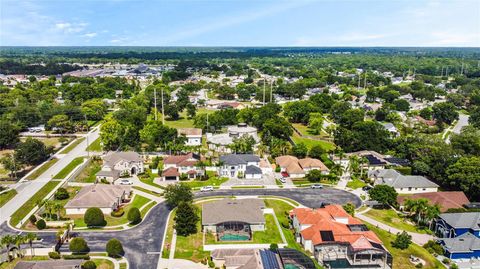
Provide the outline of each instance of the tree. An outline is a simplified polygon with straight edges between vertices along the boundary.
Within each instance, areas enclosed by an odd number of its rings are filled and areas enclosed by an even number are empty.
[[[43,162],[48,159],[52,151],[52,148],[47,148],[44,143],[36,139],[29,137],[26,141],[19,144],[15,152],[15,158],[21,163],[28,165],[37,165]]]
[[[253,152],[254,145],[256,144],[256,143],[255,139],[251,136],[246,134],[239,138],[235,138],[233,139],[233,143],[229,145],[229,148],[235,153],[240,153],[244,154],[245,153],[249,153]]]
[[[137,207],[133,207],[129,209],[127,218],[131,224],[136,224],[140,222],[142,220],[140,211]]]
[[[33,246],[33,241],[37,239],[37,235],[33,233],[30,232],[25,235],[25,240],[29,243],[31,252],[31,256],[35,256],[35,254]]]
[[[311,182],[319,182],[324,176],[322,174],[320,170],[315,169],[313,170],[308,171],[305,177],[305,178]]]
[[[393,102],[393,103],[397,111],[409,111],[410,109],[410,105],[408,101],[404,99],[398,99]]]
[[[14,238],[14,243],[16,247],[16,252],[19,252],[14,256],[18,256],[22,257],[21,245],[25,243],[26,241],[24,236],[20,234],[16,235],[14,235],[13,240]]]
[[[397,197],[398,195],[396,191],[393,187],[386,185],[382,184],[380,185],[376,185],[368,192],[371,199],[372,199],[384,205],[385,206],[389,205],[392,206],[396,204]]]
[[[55,196],[55,199],[60,200],[64,200],[69,198],[69,194],[67,190],[65,188],[61,187],[55,192],[54,198]]]
[[[291,151],[292,151],[292,155],[293,155],[299,158],[305,158],[308,152],[308,150],[305,144],[303,143],[299,143],[294,145]]]
[[[436,121],[438,122],[450,124],[455,120],[459,119],[459,114],[457,111],[457,109],[454,104],[446,102],[441,102],[443,103],[435,103],[432,108],[433,112],[433,116]]]
[[[164,195],[168,206],[173,207],[171,208],[178,206],[180,202],[189,202],[193,201],[193,194],[190,187],[188,185],[184,184],[171,184],[166,187],[165,186]]]
[[[106,245],[106,251],[108,255],[108,256],[116,258],[122,256],[124,253],[123,247],[121,243],[118,239],[114,238],[113,238],[109,240]]]
[[[176,230],[178,235],[185,236],[196,233],[197,231],[197,223],[199,220],[197,209],[191,202],[187,202],[182,201],[178,205],[174,219],[175,222],[174,227]]]
[[[95,262],[88,260],[90,261],[87,261],[82,264],[82,268],[85,269],[96,269],[97,267],[95,263]]]
[[[343,209],[349,214],[353,217],[354,217],[355,211],[355,207],[352,203],[348,203],[344,205],[343,204]]]
[[[464,191],[470,198],[475,199],[480,196],[480,157],[463,157],[458,159],[455,163],[449,166],[446,170],[446,174],[448,178],[450,187]]]
[[[310,113],[316,112],[317,109],[315,107],[310,101],[303,100],[303,101],[290,102],[285,105],[284,108],[284,114],[291,122],[307,124],[309,120]]]
[[[71,238],[69,245],[69,250],[75,254],[76,253],[85,253],[89,252],[89,248],[84,238],[80,237],[76,237],[72,239]]]
[[[402,233],[397,233],[397,235],[395,239],[392,243],[392,246],[399,249],[407,249],[411,243],[412,236],[407,233],[406,231],[402,231]]]
[[[350,129],[355,123],[364,121],[365,113],[363,109],[348,109],[342,114],[337,116],[337,123],[341,126],[345,128]]]
[[[3,168],[9,171],[10,171],[10,177],[12,180],[16,180],[17,178],[17,176],[16,175],[18,170],[22,169],[23,164],[19,163],[16,159],[14,154],[7,153],[4,157],[0,158],[0,164],[2,164]]]
[[[194,118],[196,115],[196,106],[190,103],[189,104],[188,103],[186,107],[187,111],[187,114],[189,118]]]
[[[104,149],[107,150],[116,150],[121,147],[123,141],[124,131],[124,126],[118,121],[112,118],[106,120],[106,122],[101,125],[100,130],[100,139]]]
[[[279,138],[284,140],[288,140],[290,136],[291,136],[293,132],[293,128],[291,124],[283,118],[277,116],[277,117],[266,120],[262,127],[263,131],[262,136],[262,140],[266,143],[268,143],[271,138],[274,137]]]
[[[91,207],[93,208],[88,208],[84,215],[84,221],[86,225],[90,227],[103,226],[106,224],[103,212],[99,208],[95,207]]]
[[[165,126],[159,121],[148,121],[145,125],[140,131],[140,140],[144,143],[148,145],[147,150],[156,150],[157,147],[169,142],[176,141],[177,137],[177,133],[176,129]]]
[[[468,126],[463,128],[460,134],[453,133],[450,138],[450,142],[453,148],[460,151],[465,154],[470,155],[480,155],[480,130],[471,126]]]
[[[37,221],[35,225],[36,225],[37,229],[42,230],[46,228],[46,224],[45,220],[41,219]]]
[[[325,152],[325,151],[322,146],[321,146],[317,144],[311,147],[309,152],[308,154],[311,158],[315,158],[320,159]]]
[[[0,149],[10,148],[14,147],[16,143],[18,143],[19,140],[18,135],[20,131],[20,130],[17,126],[6,120],[0,120]]]
[[[342,127],[336,128],[334,140],[336,144],[342,147],[346,152],[350,152],[362,150],[373,150],[379,152],[383,152],[390,148],[391,141],[390,134],[380,123],[373,121],[365,121],[361,122],[357,122],[353,125],[351,130]]]
[[[174,120],[178,120],[179,118],[179,111],[180,113],[178,106],[175,104],[174,103],[166,105],[164,110],[166,115],[171,119]]]
[[[476,106],[478,107],[473,108],[470,114],[469,120],[469,124],[470,124],[476,128],[480,128],[480,106]],[[0,136],[1,138],[1,134]]]
[[[321,113],[315,112],[317,113],[310,113],[309,118],[308,124],[309,128],[313,131],[313,134],[318,135],[322,129],[323,127],[323,117]]]
[[[52,129],[57,129],[58,132],[63,134],[64,133],[69,133],[74,131],[74,126],[72,122],[67,115],[63,114],[58,114],[60,115],[55,115],[47,122],[47,126]]]
[[[10,251],[10,247],[15,243],[14,241],[14,237],[11,235],[7,234],[3,236],[2,236],[1,240],[1,244],[5,246],[6,246],[7,252],[7,257],[9,261],[11,260]]]
[[[106,115],[107,111],[107,106],[105,102],[103,100],[99,99],[90,99],[92,100],[88,100],[83,103],[82,102],[81,109],[83,114],[86,115],[87,119],[92,120],[101,120]]]

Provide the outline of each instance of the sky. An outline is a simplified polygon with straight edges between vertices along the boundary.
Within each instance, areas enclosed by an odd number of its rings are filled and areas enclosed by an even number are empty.
[[[0,46],[399,46],[480,47],[480,0],[274,0],[28,0],[0,0]]]

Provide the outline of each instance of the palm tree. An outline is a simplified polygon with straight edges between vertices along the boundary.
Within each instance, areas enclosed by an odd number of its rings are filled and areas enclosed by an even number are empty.
[[[31,255],[34,256],[35,256],[33,245],[33,241],[36,240],[37,236],[36,234],[32,233],[27,233],[25,236],[25,240],[29,243],[31,251]]]
[[[349,165],[348,167],[351,174],[358,172],[359,166],[359,160],[358,156],[354,155],[350,155],[352,156],[349,156]]]
[[[440,213],[440,206],[437,204],[436,204],[432,206],[428,206],[425,213],[426,222],[428,222],[429,229],[431,229],[431,225],[433,222],[432,220],[436,218],[437,218]]]
[[[23,256],[21,252],[21,244],[25,243],[25,237],[19,234],[13,237],[15,246],[17,247],[17,251],[15,251],[19,253],[15,256],[21,257]]]
[[[14,245],[14,237],[12,235],[8,235],[8,234],[1,238],[1,241],[2,245],[6,246],[7,250],[7,257],[8,261],[11,261],[10,256],[10,247],[13,243]]]
[[[62,212],[64,208],[62,204],[58,203],[54,203],[52,206],[52,210],[56,212],[57,216],[57,220],[60,220],[61,215],[61,211]]]
[[[362,179],[363,175],[364,165],[367,164],[369,164],[368,160],[365,157],[361,156],[358,161],[360,168],[360,176]]]

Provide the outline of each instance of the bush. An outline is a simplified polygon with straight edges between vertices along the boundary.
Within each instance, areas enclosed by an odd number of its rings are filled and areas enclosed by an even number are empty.
[[[38,220],[36,223],[36,227],[40,230],[42,230],[46,228],[46,222],[42,219]]]
[[[57,252],[49,252],[48,255],[51,259],[60,259],[61,257],[59,253]]]
[[[59,188],[56,192],[54,196],[56,198],[54,199],[60,200],[64,200],[69,198],[69,194],[67,190],[64,188]]]
[[[423,268],[423,264],[422,263],[418,263],[414,266],[417,268]]]
[[[108,241],[106,245],[106,251],[110,257],[118,257],[123,255],[124,253],[123,247],[121,243],[118,239],[113,238]]]
[[[37,221],[37,219],[35,215],[33,214],[29,217],[29,221],[33,224],[35,224]]]
[[[112,217],[119,217],[123,216],[124,212],[124,209],[123,208],[119,208],[115,211],[112,211],[111,214]]]
[[[403,231],[402,233],[397,233],[397,235],[396,239],[392,242],[392,246],[399,249],[407,249],[411,243],[412,236],[407,233],[408,232]]]
[[[441,261],[445,264],[449,264],[450,263],[450,259],[446,258],[445,258]]]
[[[134,207],[129,210],[127,218],[131,224],[136,224],[140,222],[142,220],[140,210],[138,208]]]
[[[449,268],[452,269],[458,269],[458,265],[454,263],[452,263]]]
[[[103,226],[106,224],[103,213],[99,208],[98,208],[95,207],[87,209],[87,210],[84,216],[84,222],[85,222],[87,226]]]
[[[277,173],[281,172],[281,167],[279,166],[278,165],[275,169],[276,174]]]
[[[78,237],[74,238],[70,241],[69,248],[72,253],[85,253],[89,252],[89,249],[86,241],[81,237]]]
[[[95,269],[97,268],[96,264],[92,261],[88,260],[90,261],[86,261],[82,266],[83,269]]]
[[[209,260],[208,263],[209,268],[214,268],[215,267],[215,263],[211,260]]]
[[[274,243],[273,243],[271,244],[270,245],[269,250],[274,251],[272,252],[276,252],[278,249],[278,244]]]
[[[71,255],[62,255],[63,259],[68,260],[81,259],[86,260],[90,260],[90,256],[87,254],[73,254]]]
[[[439,255],[444,255],[444,251],[443,247],[439,244],[432,240],[429,240],[425,245],[424,243],[423,248],[427,249],[430,253],[435,253]]]

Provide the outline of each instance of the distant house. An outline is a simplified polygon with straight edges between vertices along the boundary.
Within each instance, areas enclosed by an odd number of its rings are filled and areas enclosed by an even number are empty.
[[[71,215],[84,214],[88,208],[95,207],[100,208],[104,214],[109,214],[117,209],[131,194],[131,186],[100,184],[92,184],[84,187],[76,194],[74,198],[67,202],[64,207],[67,215]]]
[[[463,206],[469,204],[470,202],[464,193],[460,191],[450,191],[446,192],[440,192],[418,193],[410,195],[403,195],[397,197],[397,201],[402,208],[407,199],[415,200],[420,199],[427,199],[430,205],[439,204],[441,212],[445,212],[449,209],[463,208]]]
[[[258,179],[262,179],[262,171],[260,167],[260,159],[258,156],[251,154],[228,154],[220,157],[221,166],[219,168],[218,174],[225,177],[234,178]]]
[[[409,166],[410,162],[406,159],[393,157],[384,155],[379,153],[375,151],[367,150],[360,151],[348,153],[347,152],[346,156],[341,159],[335,155],[333,158],[334,162],[343,166],[348,166],[349,162],[349,157],[353,155],[365,158],[368,162],[363,166],[369,170],[374,170],[383,169],[388,166]]]
[[[392,187],[399,193],[406,194],[421,193],[436,192],[439,186],[435,183],[422,176],[417,176],[403,175],[397,171],[393,169],[382,169],[378,170],[369,171],[368,176],[374,181],[374,185],[384,184]]]
[[[351,216],[339,205],[328,205],[324,207],[315,209],[305,208],[295,208],[290,212],[296,240],[302,245],[305,250],[313,254],[316,260],[327,268],[392,268],[393,258],[376,234],[368,229],[361,221]],[[340,263],[344,264],[344,267],[333,267]]]
[[[415,120],[420,123],[425,124],[428,126],[435,126],[436,122],[435,120],[429,120],[422,118],[424,117],[419,116],[415,116]]]
[[[246,135],[252,137],[256,142],[256,143],[260,142],[260,138],[258,136],[257,132],[257,128],[249,126],[244,123],[238,123],[240,124],[229,126],[227,128],[227,133],[215,134],[207,133],[207,143],[210,149],[215,151],[220,152],[230,153],[231,151],[228,146],[233,143],[234,139],[242,137]]]
[[[382,125],[386,130],[390,132],[393,137],[398,137],[400,134],[397,128],[391,123],[382,123]]]
[[[213,232],[218,241],[243,241],[252,239],[252,231],[261,231],[265,230],[265,218],[263,214],[264,202],[260,199],[231,199],[227,198],[220,200],[202,204],[202,228],[204,232]]]
[[[328,174],[329,170],[320,160],[311,158],[307,158],[299,159],[294,156],[288,155],[283,155],[285,156],[280,156],[275,159],[276,163],[280,168],[282,172],[286,172],[290,178],[300,178],[304,177],[309,171],[314,170],[320,170],[324,174]]]
[[[180,136],[184,135],[187,139],[185,145],[190,146],[200,146],[202,143],[202,129],[198,128],[181,128],[177,129],[179,137]]]
[[[162,173],[162,179],[165,181],[170,180],[174,180],[178,181],[181,174],[187,174],[188,178],[193,179],[198,177],[204,175],[204,169],[197,166],[201,158],[197,155],[193,153],[189,153],[182,155],[172,155],[165,158],[163,162],[164,164],[164,170]]]
[[[130,176],[144,173],[144,164],[141,155],[135,152],[131,151],[125,152],[108,152],[103,158],[103,164],[101,169],[96,175],[97,181],[105,180],[111,183],[118,179],[121,175],[126,175]]]

